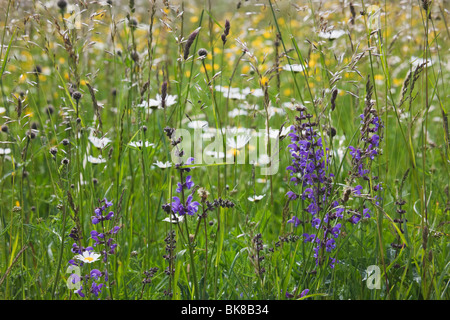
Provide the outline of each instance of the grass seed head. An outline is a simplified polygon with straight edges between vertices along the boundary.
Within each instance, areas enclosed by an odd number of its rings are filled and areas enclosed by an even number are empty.
[[[67,7],[67,1],[65,0],[59,0],[57,3],[57,5],[62,12],[66,12],[65,11]]]

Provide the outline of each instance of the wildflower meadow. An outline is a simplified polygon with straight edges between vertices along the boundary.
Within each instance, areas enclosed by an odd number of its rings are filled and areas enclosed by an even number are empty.
[[[450,71],[450,0],[329,0],[0,0],[0,127],[0,300],[292,300],[450,300],[450,216],[450,135],[449,131]],[[236,312],[270,312],[262,306],[249,306]],[[187,307],[181,313],[201,312]]]

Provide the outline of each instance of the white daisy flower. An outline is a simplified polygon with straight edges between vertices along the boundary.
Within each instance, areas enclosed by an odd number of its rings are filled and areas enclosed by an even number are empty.
[[[148,108],[149,107],[154,109],[157,108],[161,109],[162,107],[162,97],[160,94],[156,94],[156,99],[150,99],[148,104]],[[165,106],[168,107],[176,103],[177,99],[177,95],[167,95],[165,101]]]
[[[240,149],[242,148],[250,141],[251,137],[250,135],[238,135],[238,136],[231,138],[227,138],[227,145],[231,148],[236,149]]]
[[[263,90],[258,88],[259,89],[255,89],[251,94],[256,97],[262,97],[264,96],[264,92]]]
[[[144,144],[143,143],[140,139],[139,141],[133,141],[129,143],[129,146],[137,148],[141,148],[144,145],[145,145],[146,149],[148,147],[154,147],[154,144],[147,141],[146,140]]]
[[[211,139],[216,137],[218,135],[214,132],[204,132],[202,135],[202,139],[207,140]]]
[[[80,254],[74,257],[74,259],[76,259],[80,260],[85,263],[92,263],[98,260],[101,256],[101,255],[94,252],[93,252],[86,251],[82,253],[84,254]]]
[[[4,148],[6,149],[0,148],[0,155],[7,155],[11,153],[11,149],[9,148]]]
[[[285,71],[301,72],[305,69],[304,68],[302,65],[298,64],[288,64],[286,65],[285,65],[281,68]]]
[[[415,68],[420,65],[426,63],[426,65],[424,66],[428,67],[432,66],[433,63],[432,62],[430,59],[425,60],[424,58],[420,58],[413,56],[412,55],[410,62],[412,66],[413,67]]]
[[[285,115],[285,111],[281,108],[279,108],[271,106],[271,107],[268,108],[269,117],[271,117],[275,115],[276,114],[281,115]]]
[[[282,106],[283,108],[295,111],[297,106],[302,106],[298,104],[294,101],[289,101],[291,102],[286,102],[282,103]]]
[[[95,164],[105,163],[107,160],[102,157],[101,155],[97,158],[90,155],[88,157],[88,162]]]
[[[256,195],[252,197],[248,197],[248,200],[252,202],[257,202],[261,200],[261,199],[265,197],[265,194],[257,196]]]
[[[259,110],[259,106],[256,104],[249,104],[246,100],[245,103],[239,104],[239,106],[238,107],[245,110]]]
[[[164,169],[168,168],[172,166],[172,164],[168,161],[164,163],[160,161],[157,161],[153,164],[162,169]]]
[[[329,40],[333,40],[338,38],[347,33],[343,30],[331,30],[333,31],[325,32],[321,31],[318,36],[321,38],[327,39]]]
[[[261,155],[258,159],[258,164],[261,165],[265,165],[269,164],[271,160],[269,156],[266,154]]]
[[[102,149],[106,147],[112,140],[109,140],[111,139],[105,137],[101,138],[98,138],[92,135],[91,134],[88,138],[91,143],[96,147],[100,149]]]
[[[0,107],[0,114],[2,114],[6,112],[6,109],[4,107]]]
[[[192,129],[201,129],[209,126],[207,121],[198,120],[194,120],[194,121],[188,123],[188,127]]]
[[[345,137],[343,134],[342,136],[336,135],[334,138],[335,141],[338,141],[337,154],[340,163],[344,157],[346,149],[346,147],[344,143],[345,141]]]
[[[175,224],[182,223],[184,220],[184,216],[180,216],[176,219],[170,215],[170,216],[162,220],[163,221]]]
[[[228,113],[228,116],[232,118],[234,118],[238,116],[245,116],[249,113],[247,111],[240,109],[234,109]]]
[[[235,92],[231,91],[228,93],[229,92],[224,92],[223,94],[225,98],[229,98],[233,100],[242,100],[246,99],[246,95],[239,92]]]
[[[215,89],[216,91],[221,92],[227,92],[228,90],[228,88],[223,86],[217,85],[216,84]],[[233,89],[232,87],[230,90]]]

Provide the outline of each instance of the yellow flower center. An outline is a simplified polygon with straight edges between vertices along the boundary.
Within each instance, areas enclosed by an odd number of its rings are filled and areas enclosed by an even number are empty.
[[[92,257],[85,257],[85,259],[83,260],[91,262],[95,259]]]

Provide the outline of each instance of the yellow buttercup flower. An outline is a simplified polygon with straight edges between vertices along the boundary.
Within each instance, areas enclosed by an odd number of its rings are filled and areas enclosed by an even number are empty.
[[[269,78],[267,76],[263,76],[260,80],[260,84],[263,86],[267,86],[269,82]]]

